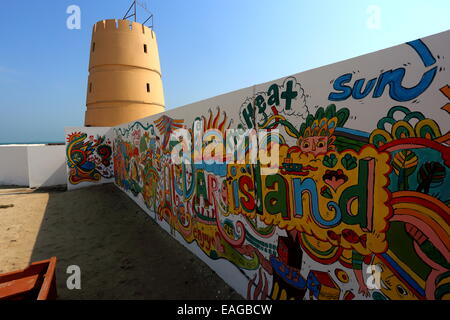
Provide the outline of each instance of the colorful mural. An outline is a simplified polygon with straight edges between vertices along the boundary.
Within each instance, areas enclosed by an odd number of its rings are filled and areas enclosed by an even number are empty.
[[[83,183],[93,183],[104,182],[113,178],[114,172],[112,158],[112,142],[106,135],[92,134],[72,129],[66,132],[66,153],[68,173],[68,184],[69,188]]]
[[[112,134],[115,183],[150,214],[160,225],[201,258],[247,299],[283,299],[287,300],[358,299],[450,299],[450,149],[448,86],[450,66],[446,58],[449,52],[450,31],[382,51],[220,96],[114,128]],[[105,155],[99,147],[112,145],[103,138],[89,139],[80,132],[69,136],[67,148],[71,182],[99,179],[103,174],[110,176]],[[230,161],[227,146],[228,141],[236,141],[230,130],[266,132],[253,140],[271,154],[277,150],[276,171],[266,175],[265,169],[274,165],[263,160],[263,153],[258,153],[257,161]],[[253,141],[249,138],[242,141],[245,159],[251,159]],[[172,156],[180,145],[184,161],[175,163]],[[176,134],[180,129],[188,133],[182,138]]]

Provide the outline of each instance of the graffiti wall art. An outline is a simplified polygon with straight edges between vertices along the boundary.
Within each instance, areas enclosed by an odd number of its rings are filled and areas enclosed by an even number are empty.
[[[243,296],[249,299],[296,300],[408,299],[433,300],[450,299],[450,136],[449,129],[450,31],[442,33],[374,53],[229,93],[113,128],[111,132],[115,184],[126,193],[176,239],[201,258]],[[111,145],[99,137],[90,141],[88,134],[74,133],[68,137],[67,150],[71,181],[95,180],[111,173],[102,170],[106,158],[98,153],[100,145]]]
[[[66,152],[68,179],[68,189],[73,189],[83,185],[88,185],[91,183],[100,183],[111,182],[114,176],[114,171],[112,159],[112,154],[113,148],[111,139],[106,133],[109,128],[66,128]]]

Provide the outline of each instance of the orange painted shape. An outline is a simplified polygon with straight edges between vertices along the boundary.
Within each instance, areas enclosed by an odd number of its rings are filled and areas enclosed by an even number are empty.
[[[440,88],[440,90],[446,97],[450,99],[450,86],[448,85],[443,86],[445,87]]]
[[[446,97],[450,99],[450,86],[448,85],[443,86],[445,87],[440,88],[440,90]],[[441,108],[449,113],[450,113],[450,103],[448,103]]]
[[[449,114],[450,112],[450,103],[447,104],[440,109],[442,109],[448,112]]]

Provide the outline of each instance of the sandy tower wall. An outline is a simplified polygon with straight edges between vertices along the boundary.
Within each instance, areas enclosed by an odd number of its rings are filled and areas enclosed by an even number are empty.
[[[157,42],[156,35],[153,30],[138,23],[125,20],[103,20],[96,23],[93,28],[92,34],[86,104],[85,125],[99,127],[114,126],[164,111],[164,98]]]

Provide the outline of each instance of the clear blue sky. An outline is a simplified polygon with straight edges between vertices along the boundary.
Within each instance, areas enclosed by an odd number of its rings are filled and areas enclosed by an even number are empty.
[[[155,28],[158,40],[166,103],[168,109],[248,86],[357,56],[450,29],[450,1],[446,0],[357,0],[276,1],[259,0],[146,0],[155,17]],[[132,1],[126,0],[16,0],[0,2],[0,142],[64,141],[64,126],[82,126],[84,119],[90,41],[92,25],[98,20],[110,18],[121,18]],[[70,30],[66,28],[67,7],[74,4],[81,8],[81,30]],[[380,29],[367,28],[368,5],[377,5],[381,10]]]

